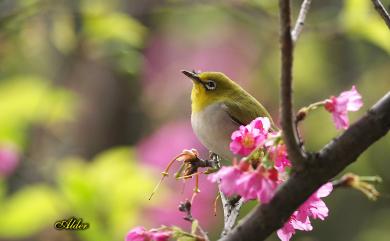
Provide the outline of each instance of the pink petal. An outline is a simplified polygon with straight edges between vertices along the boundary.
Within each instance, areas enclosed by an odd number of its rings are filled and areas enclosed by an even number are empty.
[[[294,233],[295,235],[295,230],[289,222],[286,222],[284,226],[276,232],[278,236],[281,241],[289,241],[291,238]]]
[[[322,200],[317,200],[319,201],[312,202],[311,205],[312,206],[310,209],[311,216],[315,219],[319,218],[319,219],[323,220],[328,216],[329,210],[326,205]]]
[[[326,197],[332,192],[333,188],[333,186],[331,182],[329,182],[327,183],[322,186],[317,190],[316,195],[319,198]]]
[[[333,121],[336,127],[336,129],[347,129],[349,125],[349,121],[346,111],[345,113],[341,113],[333,112],[332,115]]]
[[[262,188],[261,184],[262,186],[261,179],[260,181],[257,173],[252,171],[253,172],[244,172],[240,177],[240,178],[236,180],[237,189],[237,193],[244,199],[244,201],[252,200],[257,198],[257,190],[261,189]]]
[[[139,226],[134,228],[128,232],[125,240],[128,241],[147,241],[149,240],[149,236],[148,231],[146,231],[144,227]]]
[[[275,192],[277,186],[275,182],[274,182],[269,179],[265,179],[265,177],[262,181],[262,189],[258,190],[257,195],[258,200],[262,203],[264,204],[269,202],[272,198]]]
[[[226,195],[230,196],[236,194],[237,194],[237,187],[236,180],[239,179],[242,173],[238,168],[237,166],[227,166],[229,167],[223,166],[217,173],[209,175],[208,179],[213,182],[217,182],[221,179],[221,184],[220,182],[222,192]]]
[[[237,141],[242,139],[242,135],[240,131],[238,130],[236,131],[234,131],[231,136],[231,140],[236,141]]]
[[[306,217],[300,219],[296,218],[295,219],[293,218],[291,219],[291,223],[294,228],[298,230],[305,231],[311,231],[313,228],[311,224],[310,220],[308,216],[304,216]]]
[[[160,231],[155,232],[151,232],[151,237],[153,241],[168,241],[172,235],[173,234],[169,231]]]
[[[232,141],[229,146],[229,147],[232,152],[232,153],[236,154],[240,154],[242,147],[241,142],[233,141]]]
[[[349,101],[347,105],[347,110],[350,111],[356,111],[360,109],[363,105],[362,97],[357,91],[355,87],[356,86],[352,86],[351,92],[350,90],[349,93]]]

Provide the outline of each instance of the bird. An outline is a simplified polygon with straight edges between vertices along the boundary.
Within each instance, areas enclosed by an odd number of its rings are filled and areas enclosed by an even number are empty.
[[[211,152],[216,154],[223,159],[222,163],[231,162],[235,156],[229,149],[232,133],[242,125],[247,125],[253,120],[258,117],[269,117],[271,124],[271,129],[277,129],[270,115],[262,104],[246,91],[239,85],[224,74],[220,72],[201,72],[182,70],[183,74],[192,80],[193,84],[191,95],[191,123],[193,131],[201,143]]]

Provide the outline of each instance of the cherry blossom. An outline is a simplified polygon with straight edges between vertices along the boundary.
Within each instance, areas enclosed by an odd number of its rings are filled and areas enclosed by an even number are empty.
[[[230,149],[233,153],[245,156],[250,154],[255,148],[263,144],[267,138],[268,133],[270,128],[270,122],[269,118],[265,117],[258,117],[249,124],[245,126],[240,126],[239,130],[233,132],[231,138],[232,142],[230,144]]]
[[[282,228],[277,231],[278,237],[283,241],[289,241],[293,234],[295,234],[295,230],[310,231],[313,229],[309,218],[311,217],[315,219],[320,218],[318,219],[324,220],[328,215],[329,211],[326,204],[320,199],[327,196],[333,191],[333,186],[330,182],[325,184],[321,187],[302,204],[292,215]]]
[[[351,90],[342,92],[338,97],[331,96],[330,98],[326,100],[324,106],[326,110],[333,114],[332,115],[333,121],[337,129],[345,129],[349,127],[348,111],[356,111],[360,109],[363,105],[362,98],[354,86],[353,85]]]

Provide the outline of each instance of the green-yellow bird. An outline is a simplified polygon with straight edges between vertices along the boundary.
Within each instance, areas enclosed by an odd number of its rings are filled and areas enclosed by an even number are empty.
[[[218,72],[209,72],[197,73],[183,70],[182,72],[193,81],[193,86],[191,95],[192,107],[191,122],[193,130],[197,137],[204,146],[213,153],[217,154],[226,160],[231,160],[234,156],[229,148],[232,133],[239,128],[240,125],[247,125],[254,119],[258,117],[268,117],[271,122],[272,128],[276,129],[275,125],[266,109],[252,96],[232,80],[222,73]]]

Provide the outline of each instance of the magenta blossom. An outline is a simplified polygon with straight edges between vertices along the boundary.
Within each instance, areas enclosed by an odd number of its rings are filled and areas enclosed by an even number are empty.
[[[318,219],[324,220],[328,215],[329,210],[328,209],[326,205],[321,199],[322,197],[326,197],[327,196],[331,193],[333,189],[333,185],[330,182],[325,184],[317,190],[317,192],[312,195],[298,210],[298,211],[314,218],[315,219],[320,218]]]
[[[295,230],[310,231],[312,230],[312,226],[309,217],[316,219],[318,218],[324,220],[328,215],[329,211],[325,204],[321,199],[321,198],[329,195],[334,188],[330,182],[325,184],[321,187],[307,200],[298,208],[289,219],[282,228],[277,231],[278,237],[283,241],[287,241],[295,234]]]
[[[246,166],[241,164],[242,168],[241,169],[239,165],[234,165],[232,166],[224,166],[217,172],[208,176],[208,179],[216,184],[219,180],[220,182],[220,186],[221,190],[225,195],[230,196],[231,196],[238,193],[238,188],[239,188],[236,183],[236,182],[241,176],[243,172],[242,169],[248,168],[243,166]]]
[[[134,228],[127,233],[125,241],[146,241],[150,240],[150,236],[147,230],[146,231],[144,227],[141,227],[139,226]]]
[[[143,227],[139,226],[138,226],[129,231],[127,234],[125,241],[168,241],[172,235],[172,231],[161,231],[156,229],[152,229],[148,231]]]
[[[270,154],[270,158],[274,161],[274,168],[279,172],[284,172],[286,167],[291,167],[291,163],[289,159],[287,154],[286,147],[284,144],[280,144],[276,146],[271,146],[268,150]]]
[[[257,199],[262,203],[268,203],[273,196],[278,185],[278,174],[275,169],[267,170],[261,167],[257,170],[253,170],[242,173],[240,177],[236,182],[236,186],[237,194],[241,196],[245,201]]]
[[[363,105],[362,98],[354,86],[353,85],[351,90],[342,92],[337,98],[333,96],[326,100],[325,105],[325,109],[331,113],[332,113],[333,122],[334,122],[337,129],[346,129],[349,125],[349,121],[347,113],[349,111],[356,111],[360,109]]]
[[[276,169],[272,169],[268,170],[262,167],[255,170],[251,168],[249,162],[241,161],[239,165],[227,166],[222,167],[218,172],[209,176],[209,180],[213,182],[218,182],[219,179],[220,181],[221,190],[226,196],[239,195],[246,201],[256,199],[263,203],[269,202],[273,196],[277,187],[279,183],[278,178],[278,173]]]
[[[270,128],[270,122],[269,118],[265,117],[258,117],[249,124],[245,126],[240,126],[239,130],[233,132],[231,138],[232,142],[230,144],[230,149],[233,153],[245,156],[249,154],[257,147],[263,144],[267,138],[268,133]]]
[[[311,231],[313,228],[310,222],[310,219],[307,217],[303,219],[298,219],[304,217],[297,217],[298,213],[296,210],[293,214],[285,224],[282,228],[277,231],[277,234],[281,241],[289,241],[292,236],[296,233],[295,230],[307,231]]]

